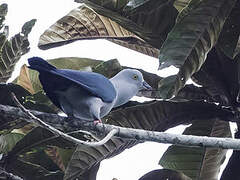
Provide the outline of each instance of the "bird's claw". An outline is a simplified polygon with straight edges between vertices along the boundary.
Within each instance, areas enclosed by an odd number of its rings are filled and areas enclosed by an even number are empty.
[[[97,125],[98,123],[102,123],[101,119],[97,119],[99,120],[95,120],[93,121],[94,125]]]

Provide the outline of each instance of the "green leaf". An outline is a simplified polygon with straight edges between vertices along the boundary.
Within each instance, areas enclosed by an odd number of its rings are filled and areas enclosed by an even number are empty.
[[[30,179],[39,180],[61,180],[63,179],[63,172],[59,170],[51,171],[50,171],[43,167],[37,164],[31,163],[23,160],[17,159],[12,162],[11,161],[11,166],[9,163],[8,166],[7,165],[6,170],[18,175],[19,176],[27,180],[32,180]]]
[[[64,166],[64,168],[66,168],[68,164],[71,159],[73,152],[74,154],[75,148],[71,149],[67,149],[56,147],[57,151],[58,154],[61,159],[62,162]]]
[[[130,11],[137,8],[138,7],[149,1],[150,0],[130,0],[128,4],[127,3],[123,10],[123,11],[127,12],[125,11]]]
[[[240,155],[240,151],[236,150],[233,150],[233,152],[229,160],[228,161],[227,165],[225,167],[223,172],[222,173],[220,180],[237,179],[239,179],[240,178],[239,171],[239,167],[238,169],[239,165]],[[236,133],[235,131],[235,139],[239,139],[240,137],[240,133],[239,128]]]
[[[198,101],[215,102],[213,98],[209,95],[204,87],[197,87],[193,85],[187,85],[179,91],[176,97],[170,100],[173,101],[178,101],[176,102],[183,101],[190,101],[188,100]]]
[[[112,138],[112,139],[102,146],[93,147],[85,146],[78,146],[72,156],[70,161],[69,161],[67,169],[66,168],[64,179],[66,180],[70,180],[75,178],[79,178],[82,179],[87,173],[88,175],[92,168],[94,169],[95,165],[99,163],[102,160],[109,157],[117,154],[123,151],[124,149],[129,148],[136,144],[136,141],[122,140],[118,138]]]
[[[150,1],[146,1],[140,5],[129,11],[123,11],[122,14],[111,11],[108,11],[102,7],[96,6],[93,4],[87,4],[92,8],[99,14],[109,18],[120,25],[124,28],[140,37],[142,39],[148,43],[142,42],[147,45],[149,44],[155,48],[160,48],[163,42],[166,38],[167,34],[171,29],[175,23],[175,19],[176,19],[178,12],[173,6],[173,0],[168,1],[164,0],[152,0]],[[135,50],[139,51],[136,48]],[[158,20],[161,19],[161,21]]]
[[[166,99],[167,97],[171,97],[172,95],[173,93],[174,95],[175,90],[173,86],[174,83],[176,82],[181,83],[182,81],[177,79],[180,78],[176,75],[172,75],[162,79],[163,80],[159,81],[158,88],[158,96],[162,98],[162,99]]]
[[[70,43],[77,40],[86,39],[98,39],[100,38],[109,40],[116,43],[141,52],[147,54],[157,57],[158,55],[158,50],[153,48],[142,40],[137,36],[123,27],[117,22],[115,22],[108,17],[99,14],[92,9],[87,6],[83,4],[78,8],[73,10],[68,14],[59,20],[43,33],[40,37],[38,46],[42,49],[46,49],[54,47],[63,45],[67,43]],[[109,14],[113,13],[113,12],[105,8],[102,8]],[[79,29],[78,31],[72,30],[72,26],[75,29]],[[119,14],[115,13],[117,17],[121,17]],[[102,7],[91,3],[99,8]],[[132,26],[137,26],[131,22]]]
[[[0,151],[1,155],[2,153],[6,154],[7,152],[11,151],[11,149],[15,146],[17,142],[23,138],[24,136],[23,134],[15,133],[8,133],[10,134],[2,135],[0,137]]]
[[[5,19],[6,14],[7,16],[8,9],[8,5],[4,3],[0,5],[0,31],[4,26],[4,24],[3,23]]]
[[[21,33],[25,36],[23,37],[28,37],[28,35],[31,31],[36,22],[36,19],[33,19],[27,22],[23,25]]]
[[[233,61],[223,53],[214,47],[208,54],[207,58],[205,62],[199,71],[192,76],[192,80],[203,87],[207,93],[214,101],[215,102],[220,103],[220,105],[227,106],[231,106],[235,103],[238,92],[239,87],[238,86],[238,63],[239,61],[237,59]]]
[[[215,44],[217,40],[222,28],[225,21],[231,11],[232,7],[234,6],[235,0],[221,0],[217,1],[211,0],[194,0],[185,8],[188,8],[179,15],[178,22],[169,34],[166,40],[162,46],[160,50],[159,61],[160,62],[159,69],[162,69],[169,66],[173,65],[181,69],[177,75],[176,81],[172,83],[172,87],[168,88],[169,92],[162,91],[161,86],[159,90],[163,93],[163,98],[171,98],[184,86],[186,82],[191,76],[191,75],[199,70],[204,62],[207,54]],[[182,13],[184,13],[183,17]]]
[[[21,104],[22,103],[25,101],[25,97],[31,95],[29,92],[22,87],[16,84],[10,83],[6,84],[4,83],[0,83],[0,104],[7,105],[16,106],[15,102],[13,101],[11,97],[11,93],[14,93],[19,100]]]
[[[78,8],[73,10],[54,24],[41,35],[39,42],[39,48],[46,49],[83,39],[93,39],[100,38],[105,39],[137,51],[154,57],[158,57],[158,49],[161,45],[174,24],[178,11],[173,7],[172,3],[165,0],[160,1],[153,0],[155,1],[146,1],[139,6],[128,11],[113,11],[94,3],[87,2],[87,5],[83,4]],[[149,8],[149,12],[145,10]],[[158,21],[160,17],[161,21]]]
[[[66,167],[63,162],[62,157],[59,152],[57,147],[55,147],[51,146],[53,147],[49,147],[45,149],[45,152],[52,160],[62,171],[65,171],[65,167]],[[72,155],[72,154],[74,150],[70,149],[70,152],[69,149],[66,149],[66,152],[63,153],[65,154],[69,157],[68,161]]]
[[[106,8],[117,11],[122,9],[129,1],[132,1],[130,0],[75,0],[75,2],[84,3],[82,2],[88,3],[86,2],[91,2]]]
[[[191,178],[190,178],[183,174],[183,173],[168,169],[156,169],[158,170],[154,170],[147,173],[138,180],[169,180],[167,179],[172,180],[191,180]]]
[[[218,40],[217,46],[230,58],[234,59],[236,55],[240,52],[238,48],[237,50],[237,44],[239,40],[240,36],[240,25],[239,21],[240,13],[240,1],[237,1],[234,8],[232,10],[223,27],[222,31]]]
[[[23,26],[23,28],[22,33],[24,34],[19,33],[14,36],[9,40],[7,38],[5,34],[4,33],[0,33],[0,82],[5,82],[8,80],[12,73],[14,69],[15,64],[19,61],[22,55],[26,54],[29,50],[29,42],[27,38],[28,33],[30,32],[32,27],[34,24],[35,20],[30,20],[32,21],[26,22]]]
[[[180,12],[188,5],[191,0],[175,0],[174,5],[175,8]]]
[[[183,173],[189,177],[193,179],[202,179],[217,180],[220,167],[223,162],[225,158],[226,150],[223,149],[209,148],[187,147],[171,145],[168,149],[164,154],[161,159],[159,163],[165,168],[172,169]],[[231,137],[231,133],[229,123],[224,121],[220,121],[217,119],[212,119],[204,120],[200,119],[193,122],[193,124],[185,130],[183,134],[188,134],[201,136],[224,137]]]
[[[20,86],[15,84],[10,83],[8,84],[0,83],[0,104],[5,105],[16,106],[15,102],[12,99],[11,93],[13,92],[21,103],[22,103],[25,101],[25,97],[29,95],[30,95],[30,93]],[[1,135],[4,134],[11,132],[12,130],[16,128],[20,128],[29,123],[26,123],[28,122],[12,117],[8,117],[10,118],[0,118],[0,133]]]
[[[60,147],[63,148],[75,148],[76,146],[74,143],[64,139],[65,138],[59,137],[55,137],[55,135],[51,132],[50,131],[40,127],[36,127],[38,128],[35,128],[25,136],[24,137],[24,138],[19,141],[13,149],[8,154],[12,156],[17,155],[23,152],[26,152],[33,148],[39,147],[54,146]],[[77,138],[83,140],[89,140],[85,138],[83,133],[73,133],[70,135],[72,135]]]
[[[178,12],[177,11],[173,6],[173,0],[167,1],[169,0],[149,0],[151,1],[146,1],[143,3],[139,2],[141,4],[132,9],[127,11],[125,9],[124,14],[124,16],[131,20],[142,28],[143,28],[145,32],[148,32],[152,34],[147,34],[142,37],[141,33],[139,36],[156,48],[160,48],[167,36],[167,34],[175,24],[175,20],[177,16]],[[158,20],[161,19],[160,21]]]
[[[93,72],[99,73],[104,75],[106,77],[110,78],[114,76],[123,69],[118,60],[116,59],[111,59],[113,60],[109,60],[101,63],[92,68]]]
[[[52,113],[58,113],[60,111],[49,99],[43,91],[38,91],[38,92],[30,96],[26,96],[25,99],[24,104],[23,102],[24,107],[28,109],[35,110],[43,112]]]

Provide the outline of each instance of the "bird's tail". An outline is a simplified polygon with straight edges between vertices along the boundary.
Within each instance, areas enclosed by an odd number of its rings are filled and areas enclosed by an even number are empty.
[[[50,64],[46,61],[43,59],[39,57],[33,57],[28,59],[29,67],[29,68],[39,71],[46,71],[55,70],[56,68],[56,67]]]

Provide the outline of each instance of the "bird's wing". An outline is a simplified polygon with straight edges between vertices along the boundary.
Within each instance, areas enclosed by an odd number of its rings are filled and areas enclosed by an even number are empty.
[[[73,82],[80,86],[86,90],[91,94],[96,96],[100,98],[105,102],[113,102],[113,101],[116,97],[116,91],[112,83],[104,76],[100,74],[92,72],[82,71],[73,70],[67,69],[57,69],[55,72],[56,74]]]
[[[31,69],[34,69],[40,72],[40,76],[39,77],[44,89],[49,96],[52,96],[53,100],[55,99],[54,91],[60,91],[66,89],[72,85],[76,85],[79,86],[84,89],[89,93],[100,98],[105,102],[113,102],[113,101],[116,97],[116,91],[112,83],[107,78],[100,74],[92,72],[81,71],[65,69],[57,69],[46,61],[41,58],[37,57],[33,57],[28,60]],[[58,101],[54,102],[58,106],[59,106]]]

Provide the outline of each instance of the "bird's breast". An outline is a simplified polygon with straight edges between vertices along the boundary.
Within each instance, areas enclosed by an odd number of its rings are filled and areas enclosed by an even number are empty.
[[[111,110],[113,106],[113,103],[106,103],[101,100],[101,98],[94,96],[90,94],[85,90],[81,88],[77,87],[71,87],[69,88],[63,92],[57,92],[59,98],[59,102],[61,106],[61,109],[68,115],[70,115],[78,118],[81,119],[89,121],[96,120],[101,118],[108,114]]]

